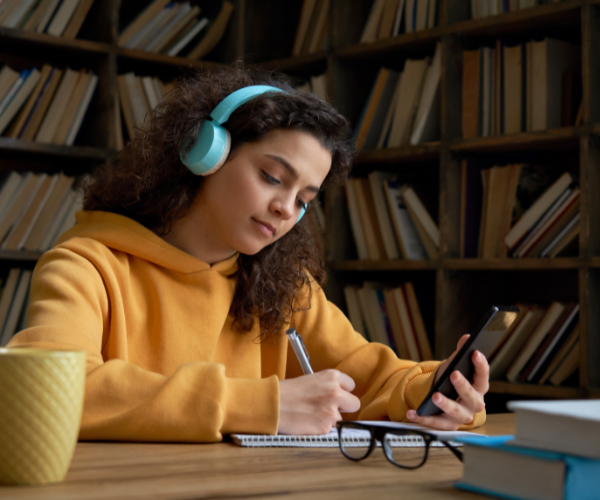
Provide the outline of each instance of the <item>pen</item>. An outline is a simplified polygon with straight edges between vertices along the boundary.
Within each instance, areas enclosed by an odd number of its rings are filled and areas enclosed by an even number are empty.
[[[301,337],[294,328],[289,328],[286,332],[289,341],[298,359],[303,370],[304,374],[312,374],[314,373],[310,365],[309,360],[309,356],[305,345]]]

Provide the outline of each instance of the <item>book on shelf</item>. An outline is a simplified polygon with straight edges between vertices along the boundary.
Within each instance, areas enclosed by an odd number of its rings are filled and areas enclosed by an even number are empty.
[[[26,300],[31,279],[32,271],[23,269],[20,273],[4,324],[2,328],[2,333],[0,341],[0,346],[4,347],[16,332],[19,320],[22,314],[23,308],[27,308]]]
[[[84,70],[76,71],[68,68],[65,72],[45,64],[39,71],[36,67],[26,71],[26,75],[21,74],[19,88],[11,95],[6,95],[2,101],[8,103],[0,115],[0,132],[8,137],[47,143],[53,143],[59,145],[72,145],[78,133],[94,92],[98,80],[97,76]]]
[[[581,105],[581,64],[580,47],[574,44],[551,38],[540,41],[531,41],[513,45],[503,44],[499,39],[492,47],[463,51],[462,96],[462,120],[463,138],[518,133],[574,125],[578,120],[576,111]]]
[[[463,454],[464,470],[462,479],[455,486],[472,492],[485,494],[497,497],[528,500],[584,500],[596,498],[597,489],[596,478],[600,471],[600,460],[583,457],[577,454],[568,454],[557,451],[547,451],[541,448],[520,446],[513,436],[470,436],[457,439],[464,444]],[[562,427],[552,426],[548,431],[558,435]],[[571,401],[557,402],[565,406],[570,406]],[[576,427],[580,422],[568,422],[570,426]],[[517,419],[517,434],[521,423]],[[518,402],[508,402],[509,407]]]
[[[512,12],[537,6],[543,4],[558,3],[562,0],[504,0],[500,1],[496,0],[471,0],[471,19],[478,19],[500,14],[508,12]]]
[[[40,33],[45,33],[55,36],[63,36],[67,38],[75,38],[84,22],[94,0],[4,0],[0,5],[0,26]]]
[[[404,15],[406,0],[375,0],[373,3],[359,41],[361,43],[370,43],[387,38],[399,35],[404,32]],[[407,0],[410,2],[415,0]]]
[[[5,97],[3,101],[4,106],[0,105],[0,108],[3,108],[0,115],[0,134],[2,134],[17,114],[35,88],[41,76],[40,71],[35,68],[22,72],[19,78],[15,83],[13,87]]]
[[[324,50],[327,43],[328,29],[328,23],[330,7],[330,0],[303,0],[302,7],[292,49],[292,56],[297,56],[305,54],[313,53]]]
[[[170,2],[166,0],[155,0],[133,20],[128,25],[120,34],[118,40],[118,45],[124,48],[141,50],[173,56],[181,56],[198,59],[207,55],[217,45],[224,35],[233,11],[233,4],[225,0],[215,3],[209,7],[209,16],[200,16],[202,11],[200,7],[189,2]]]
[[[404,258],[413,260],[439,257],[439,230],[412,186],[398,184],[396,180],[397,176],[391,173],[374,171],[369,174],[368,179],[349,179],[345,185],[351,229],[355,241],[359,259],[375,260]]]
[[[439,86],[441,71],[441,45],[437,44],[433,59],[407,59],[401,72],[393,71],[386,68],[380,69],[355,129],[357,151],[363,150],[398,147],[423,143],[439,140],[440,134],[439,111]]]
[[[409,282],[395,287],[390,287],[384,284],[372,282],[365,282],[362,287],[351,285],[343,288],[350,320],[355,330],[371,341],[381,343],[392,348],[400,358],[418,361],[433,359],[432,351],[425,328],[413,285]]]

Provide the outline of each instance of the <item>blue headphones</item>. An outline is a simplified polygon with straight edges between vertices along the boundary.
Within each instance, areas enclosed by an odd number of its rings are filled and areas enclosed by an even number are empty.
[[[242,88],[232,93],[219,103],[210,114],[210,118],[203,122],[197,140],[186,153],[189,142],[185,142],[180,150],[180,158],[183,164],[196,175],[206,176],[214,173],[224,164],[231,150],[231,134],[223,125],[234,111],[249,100],[267,92],[284,92],[283,90],[275,87],[263,85],[256,85]],[[300,221],[307,209],[305,204],[296,223]]]

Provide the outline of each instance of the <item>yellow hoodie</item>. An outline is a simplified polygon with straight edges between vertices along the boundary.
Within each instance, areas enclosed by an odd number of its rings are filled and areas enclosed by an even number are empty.
[[[231,330],[232,318],[229,313],[237,282],[229,277],[236,269],[236,256],[212,266],[176,248],[130,218],[104,212],[78,212],[76,226],[62,236],[53,248],[41,257],[33,274],[27,328],[12,339],[8,347],[34,347],[65,350],[84,350],[87,354],[87,374],[84,409],[80,431],[81,440],[214,442],[231,432],[275,434],[278,428],[279,404],[279,380],[300,376],[302,371],[284,335],[258,344],[258,320],[253,331],[243,334]],[[335,368],[350,375],[356,383],[355,393],[361,400],[361,409],[355,414],[344,414],[344,418],[403,420],[408,409],[417,407],[430,389],[438,362],[416,363],[399,359],[387,346],[366,342],[337,307],[328,302],[318,286],[312,296],[310,310],[294,314],[293,323],[304,338],[314,371]],[[485,413],[477,414],[470,426],[480,425],[485,419]]]

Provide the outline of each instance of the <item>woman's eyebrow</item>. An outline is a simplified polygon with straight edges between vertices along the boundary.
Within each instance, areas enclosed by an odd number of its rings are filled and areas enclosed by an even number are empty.
[[[281,164],[290,174],[296,181],[299,177],[298,171],[286,160],[278,155],[270,154],[265,154],[265,156]],[[307,186],[306,190],[307,189],[317,194],[321,191],[317,186]]]

